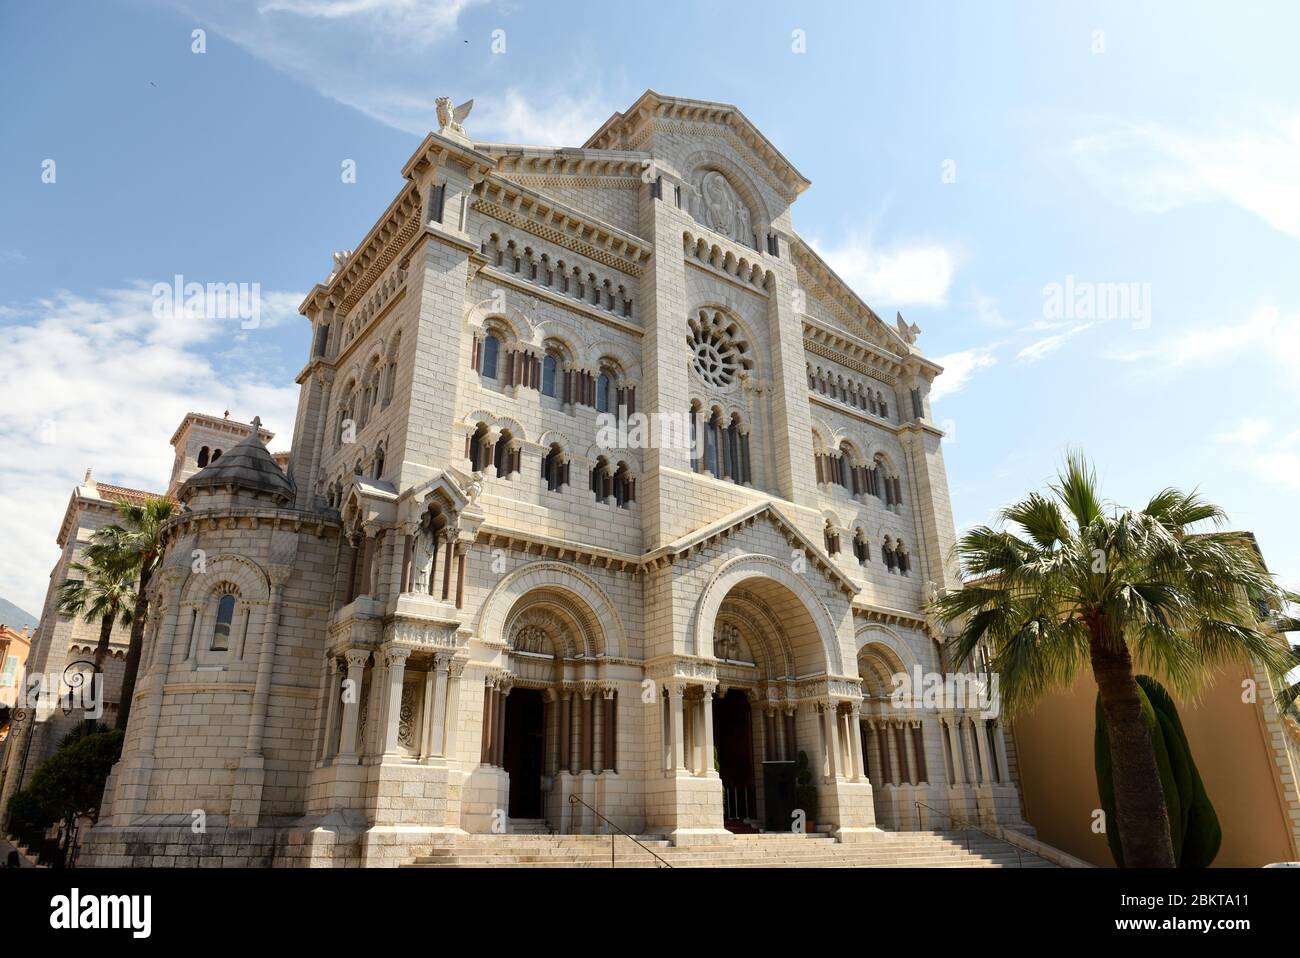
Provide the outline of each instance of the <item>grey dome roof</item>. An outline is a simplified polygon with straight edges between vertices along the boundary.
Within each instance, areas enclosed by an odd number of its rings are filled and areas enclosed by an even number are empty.
[[[237,489],[271,497],[283,503],[292,502],[295,496],[294,486],[276,462],[259,437],[261,425],[260,417],[255,417],[251,434],[184,482],[177,491],[177,499],[186,503],[197,489]]]

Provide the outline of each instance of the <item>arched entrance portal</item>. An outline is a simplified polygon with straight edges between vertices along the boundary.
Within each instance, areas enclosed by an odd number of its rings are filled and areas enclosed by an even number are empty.
[[[829,673],[827,648],[833,645],[835,636],[823,637],[817,618],[791,586],[759,572],[738,576],[717,606],[712,625],[712,650],[716,663],[718,685],[712,704],[715,770],[722,781],[723,825],[733,832],[790,829],[796,803],[795,784],[799,752],[804,750],[814,771],[824,754],[818,701],[804,700],[799,683]]]
[[[591,824],[568,803],[569,795],[576,794],[590,805],[596,805],[601,777],[616,774],[616,689],[600,678],[606,635],[590,605],[578,593],[553,582],[526,590],[511,602],[500,621],[501,635],[507,647],[500,670],[489,676],[485,697],[485,720],[482,764],[495,776],[497,793],[507,811],[511,829],[544,829],[565,832],[586,830]]]

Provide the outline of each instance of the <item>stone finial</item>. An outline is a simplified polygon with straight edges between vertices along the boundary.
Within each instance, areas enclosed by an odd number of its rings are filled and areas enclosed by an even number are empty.
[[[914,345],[921,331],[920,327],[913,323],[909,324],[901,317],[901,312],[896,312],[896,326],[900,336],[910,345]]]
[[[438,134],[445,136],[450,136],[465,140],[469,139],[462,124],[472,110],[474,103],[473,98],[458,106],[453,107],[451,98],[443,96],[437,98],[435,102],[437,118],[439,123]]]
[[[88,467],[85,472],[83,484],[88,486],[95,485],[95,481],[92,472],[92,468]]]
[[[255,416],[252,422],[253,430],[255,434],[259,433],[262,427],[262,422],[259,416]]]

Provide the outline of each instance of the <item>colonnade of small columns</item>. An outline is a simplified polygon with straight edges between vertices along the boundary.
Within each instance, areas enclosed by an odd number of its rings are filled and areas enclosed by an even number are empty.
[[[459,706],[459,679],[465,664],[450,651],[438,652],[424,659],[424,684],[419,726],[404,741],[401,731],[401,704],[406,681],[406,663],[415,650],[411,647],[390,643],[374,653],[361,647],[343,651],[342,661],[332,653],[327,662],[326,732],[320,748],[321,763],[355,764],[366,749],[361,739],[363,710],[371,707],[379,726],[377,748],[384,759],[407,755],[423,763],[454,753],[457,710]],[[370,703],[362,699],[367,667],[371,668]]]
[[[985,718],[978,713],[947,712],[940,714],[939,719],[945,738],[952,785],[972,785],[1011,784],[1004,730],[1000,722]]]
[[[872,782],[878,785],[916,785],[929,784],[930,779],[926,756],[922,720],[918,717],[883,717],[869,716],[861,720],[860,728]]]
[[[400,553],[393,547],[393,557],[400,556],[397,585],[402,593],[421,592],[437,597],[444,602],[453,602],[458,609],[463,607],[465,584],[468,579],[471,540],[449,529],[438,533],[433,553],[426,567],[416,569],[415,550],[419,528],[414,522],[387,526],[369,523],[347,540],[350,552],[346,584],[345,605],[361,597],[380,598],[383,591],[378,571],[392,536],[401,535]]]
[[[616,773],[618,769],[617,742],[617,690],[610,684],[594,682],[577,682],[543,688],[545,742],[544,769],[547,774]],[[483,717],[480,764],[504,768],[506,702],[515,684],[509,675],[488,675],[484,685]]]

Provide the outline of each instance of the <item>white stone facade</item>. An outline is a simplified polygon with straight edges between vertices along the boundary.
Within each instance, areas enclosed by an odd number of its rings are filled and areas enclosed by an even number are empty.
[[[942,827],[945,813],[984,823],[1021,823],[1014,762],[998,725],[972,710],[894,709],[888,699],[894,673],[942,671],[936,635],[922,611],[928,595],[958,583],[947,557],[954,537],[939,431],[930,420],[929,387],[940,369],[916,351],[916,327],[881,322],[796,235],[790,209],[808,183],[735,107],[647,93],[576,150],[473,143],[454,123],[428,136],[403,169],[407,184],[367,236],[303,302],[314,333],[293,436],[288,497],[239,482],[179,492],[190,509],[170,525],[126,746],[82,860],[104,864],[400,864],[440,835],[530,827],[662,834],[679,843],[728,841],[738,820],[762,821],[784,801],[766,793],[765,762],[779,778],[802,751],[819,800],[812,821],[847,841],[876,828]],[[662,415],[677,441],[637,448],[601,443],[602,409],[631,425],[638,414]],[[229,627],[217,629],[224,595],[235,596]]]

